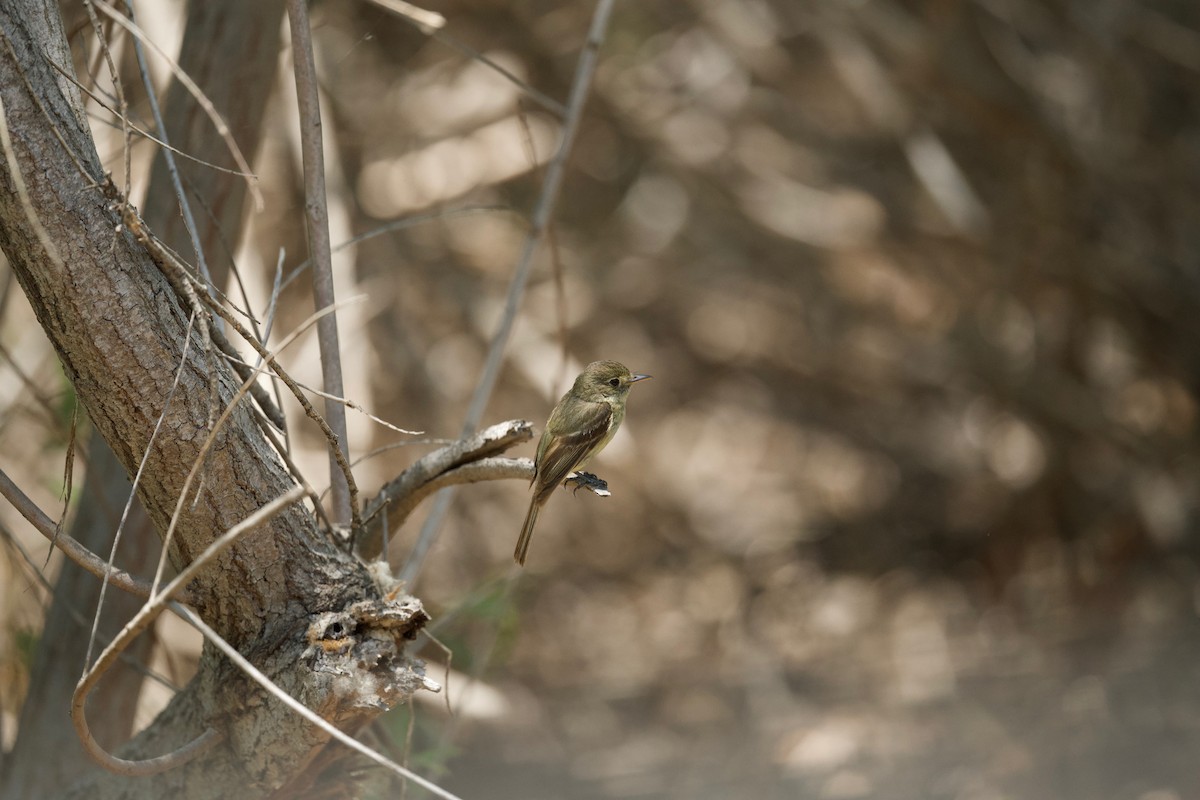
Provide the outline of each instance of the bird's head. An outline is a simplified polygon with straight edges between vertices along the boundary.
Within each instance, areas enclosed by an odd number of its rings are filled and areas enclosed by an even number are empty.
[[[634,383],[652,377],[644,374],[632,374],[627,367],[617,361],[605,360],[593,362],[586,367],[576,380],[573,391],[578,396],[595,401],[604,401],[622,399],[626,396]]]

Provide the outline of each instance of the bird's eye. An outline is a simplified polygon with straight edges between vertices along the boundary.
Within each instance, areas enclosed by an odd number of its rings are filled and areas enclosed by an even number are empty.
[[[613,387],[620,387],[620,378],[614,377],[607,382]]]

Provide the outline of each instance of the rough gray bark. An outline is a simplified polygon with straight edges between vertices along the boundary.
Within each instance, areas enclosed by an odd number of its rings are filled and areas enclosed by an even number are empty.
[[[55,3],[14,0],[0,5],[0,90],[17,165],[30,199],[23,204],[7,160],[0,164],[0,244],[92,421],[126,471],[132,473],[148,448],[147,468],[137,493],[156,529],[164,533],[207,432],[209,379],[218,380],[222,403],[232,398],[235,383],[227,367],[209,377],[199,335],[193,332],[178,390],[164,414],[164,406],[184,347],[187,319],[165,278],[131,236],[117,228],[118,216],[104,191],[106,180],[74,91],[57,77],[43,55],[66,50]],[[383,677],[397,689],[385,699],[375,695],[370,674],[356,682],[316,668],[305,636],[318,613],[342,611],[359,601],[379,598],[380,589],[362,564],[333,545],[306,509],[295,505],[227,551],[188,587],[200,616],[291,694],[344,729],[356,728],[380,712],[379,702],[396,703],[415,684],[398,635],[382,653],[373,641],[369,671],[350,658],[349,668]],[[290,780],[321,752],[328,738],[253,688],[229,665],[207,648],[197,677],[120,755],[139,759],[172,751],[213,726],[226,738],[196,761],[164,774],[134,780],[107,774],[74,786],[68,796],[207,798],[262,795]],[[292,480],[262,436],[244,402],[231,417],[208,456],[199,486],[191,486],[168,552],[176,567],[189,563],[214,537],[290,487]],[[47,255],[32,218],[36,218],[54,243],[59,259]],[[364,622],[360,638],[348,637],[353,649],[368,641]],[[161,413],[163,428],[152,444],[149,437]]]
[[[47,797],[90,770],[98,769],[84,755],[68,716],[64,713],[84,664],[88,627],[80,623],[79,614],[90,615],[97,602],[101,583],[69,561],[61,572],[39,641],[11,760],[0,781],[0,798]],[[179,66],[193,78],[229,125],[233,136],[248,154],[257,150],[268,95],[274,80],[280,46],[281,2],[244,3],[239,0],[211,0],[190,4]],[[231,262],[231,248],[239,240],[246,186],[244,179],[177,156],[177,168],[195,213],[198,236],[216,286],[225,286]],[[101,435],[93,431],[86,442],[89,459],[77,513],[69,526],[69,534],[99,554],[107,554],[130,488],[129,479]],[[212,134],[211,122],[192,96],[175,79],[166,95],[164,114],[171,145],[209,163],[221,163],[226,155],[223,142]],[[143,675],[123,663],[105,680],[104,691],[93,700],[93,734],[108,747],[119,745],[130,736]],[[146,223],[168,247],[182,254],[192,249],[161,149],[154,161],[144,214]],[[158,552],[155,529],[137,500],[124,529],[118,563],[136,575],[152,576]],[[141,600],[118,592],[109,592],[100,631],[111,638],[136,611]],[[144,635],[126,653],[132,660],[145,662],[153,639]]]

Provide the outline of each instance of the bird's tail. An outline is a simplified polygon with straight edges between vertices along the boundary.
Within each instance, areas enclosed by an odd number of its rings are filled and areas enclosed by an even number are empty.
[[[531,502],[525,521],[514,552],[514,560],[519,564],[523,566],[525,563],[531,537],[537,518],[540,508],[535,497]]]

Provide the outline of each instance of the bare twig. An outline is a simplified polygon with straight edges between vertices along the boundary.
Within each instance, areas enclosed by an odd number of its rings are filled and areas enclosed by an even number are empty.
[[[243,381],[248,380],[259,364],[250,365],[241,359],[241,355],[218,328],[213,328],[211,332],[213,341],[225,356],[227,361]],[[286,430],[286,420],[280,407],[275,400],[261,384],[254,382],[249,385],[250,394],[263,412],[267,419],[281,431]]]
[[[209,427],[209,431],[197,454],[180,491],[176,506],[164,537],[162,555],[160,559],[153,586],[157,587],[165,568],[165,563],[174,530],[181,516],[182,510],[192,482],[198,474],[209,451],[216,442],[218,432],[232,414],[240,399],[248,393],[250,386],[254,384],[268,365],[277,366],[275,355],[264,350],[264,363],[259,365],[241,386],[226,406],[218,419]],[[336,305],[318,311],[312,315],[279,344],[278,353],[285,349],[310,325],[338,309]],[[224,310],[218,303],[213,307]],[[358,519],[356,512],[354,521],[357,525]],[[247,339],[254,344],[254,339]],[[349,474],[348,465],[345,472]]]
[[[275,269],[271,295],[266,312],[264,326],[261,337],[261,341],[264,345],[268,342],[275,322],[279,296],[282,290],[281,282],[283,262],[286,254],[284,249],[280,248]],[[271,385],[275,395],[276,404],[280,411],[284,424],[281,429],[283,447],[290,454],[290,438],[283,409],[282,396],[278,383],[272,380]],[[253,366],[258,367],[258,360]]]
[[[21,366],[7,348],[0,344],[0,357],[9,363],[9,367],[28,393],[35,401],[42,414],[46,417],[47,429],[57,430],[58,418],[51,397],[47,395]]]
[[[153,593],[149,601],[122,630],[81,678],[72,697],[71,714],[75,729],[85,750],[91,758],[110,771],[127,776],[141,776],[157,774],[178,767],[200,755],[224,737],[210,727],[195,740],[167,755],[145,760],[129,760],[114,757],[95,741],[86,719],[86,701],[90,692],[124,649],[157,618],[178,591],[187,585],[198,573],[242,536],[268,521],[304,495],[303,487],[296,486],[255,511],[215,540],[159,592]]]
[[[128,105],[123,85],[108,46],[107,36],[102,24],[96,14],[91,0],[84,0],[84,6],[98,43],[98,51],[103,57],[107,65],[119,108],[118,116],[122,125],[123,157],[123,196],[128,197],[131,190],[131,128],[128,118]],[[60,74],[72,80],[65,70],[60,69],[53,65]],[[47,60],[53,63],[47,55]]]
[[[549,163],[528,233],[509,288],[502,317],[493,336],[482,373],[467,410],[463,430],[463,436],[472,434],[479,423],[496,383],[504,354],[532,267],[534,257],[549,225],[561,189],[566,163],[578,129],[596,65],[598,53],[615,0],[599,0],[592,19],[586,43],[579,59],[567,104],[567,112],[557,151]],[[420,533],[412,554],[403,569],[402,576],[410,580],[419,572],[424,555],[436,537],[453,497],[452,490],[440,494]]]
[[[140,225],[140,219],[130,209],[130,221],[139,226],[144,236],[143,245],[156,260],[161,260],[160,265],[168,278],[176,277],[190,286],[192,295],[198,298],[223,320],[266,361],[268,367],[291,391],[306,413],[319,427],[330,443],[331,451],[349,486],[351,505],[351,525],[357,528],[360,523],[358,512],[358,490],[349,465],[340,448],[336,446],[337,438],[325,420],[316,410],[300,388],[276,360],[274,355],[198,282],[188,273],[186,268],[170,250],[157,241],[145,227]],[[358,297],[322,309],[313,314],[285,339],[275,352],[280,352],[310,325],[339,308],[364,298]]]
[[[399,448],[422,445],[441,445],[450,444],[456,440],[445,438],[424,438],[426,439],[409,440],[390,443],[371,450],[361,455],[352,462],[353,467],[370,459]]]
[[[207,379],[209,391],[209,423],[211,427],[219,402],[219,372],[213,344],[213,337],[208,318],[200,302],[199,293],[209,294],[210,280],[200,284],[200,293],[184,263],[172,254],[167,247],[151,233],[132,205],[122,196],[119,200],[119,209],[124,225],[152,257],[181,300],[187,304],[192,313],[204,347],[204,355],[208,365]],[[191,323],[189,323],[189,340]]]
[[[134,133],[168,150],[176,156],[216,171],[244,178],[254,178],[253,174],[245,173],[239,170],[225,167],[197,157],[168,143],[134,122],[125,114],[105,101],[98,91],[86,87],[47,55],[43,54],[46,62],[63,77],[85,93],[94,102],[118,119]],[[99,115],[89,114],[89,118],[98,119]],[[107,124],[112,124],[102,119]]]
[[[495,205],[472,205],[453,209],[414,215],[386,223],[332,247],[332,253],[337,253],[345,249],[384,234],[411,227],[421,223],[438,219],[445,219],[482,212],[511,210],[507,206]],[[280,288],[286,288],[304,271],[311,267],[311,259],[302,262],[290,271],[288,275],[283,281]]]
[[[444,27],[446,23],[445,17],[439,13],[420,8],[403,0],[369,0],[374,4],[400,16],[411,22],[427,35]]]
[[[261,429],[284,462],[293,478],[304,488],[314,507],[314,511],[323,523],[326,531],[333,531],[333,524],[328,517],[322,504],[320,496],[307,480],[287,449],[284,442],[280,441],[279,436],[270,426],[263,425]]]
[[[377,5],[395,13],[403,19],[416,27],[424,34],[441,42],[491,69],[514,85],[523,93],[560,118],[566,116],[567,110],[563,104],[525,82],[509,70],[445,31],[445,19],[442,15],[415,8],[401,0],[370,0]]]
[[[150,584],[131,575],[126,571],[113,568],[104,560],[66,533],[57,536],[56,546],[69,558],[85,570],[122,590],[139,597],[150,597]],[[0,494],[49,541],[54,540],[56,528],[55,522],[18,488],[4,472],[0,469]]]
[[[335,305],[335,295],[332,268],[318,85],[306,0],[286,0],[292,40],[293,64],[298,104],[305,192],[309,254],[313,262],[313,290],[315,306],[318,310]],[[336,315],[329,314],[318,321],[318,340],[324,385],[327,391],[338,396],[345,395]],[[338,469],[338,457],[331,453],[330,459],[333,517],[336,522],[346,524],[358,515],[345,478]],[[337,439],[331,446],[341,451],[342,460],[349,461],[346,415],[343,407],[326,403],[325,411],[329,424]]]
[[[55,588],[46,577],[43,570],[39,569],[26,549],[7,527],[0,523],[0,536],[6,545],[17,551],[32,577],[48,596],[54,595]],[[151,669],[144,663],[124,652],[120,658],[124,664],[143,676],[152,680],[172,692],[178,692],[181,688],[167,677]],[[90,622],[78,608],[68,604],[67,609],[72,621],[85,630],[90,626]],[[105,645],[111,642],[111,638],[104,638]]]
[[[365,416],[372,421],[385,427],[397,433],[409,435],[423,435],[425,431],[415,431],[401,428],[373,414],[358,403],[352,400],[315,389],[298,383],[300,387],[313,394],[356,411]]]
[[[47,554],[46,564],[48,566],[50,555],[53,551],[57,537],[61,534],[66,521],[72,496],[72,490],[76,449],[76,439],[79,411],[79,405],[77,400],[72,409],[72,415],[64,462],[63,479],[63,511],[55,527],[55,534],[51,541],[51,547]]]
[[[195,224],[190,205],[184,190],[172,151],[169,147],[162,151],[181,214],[197,260],[197,267],[206,285],[212,288],[213,282]],[[165,142],[170,141],[158,101],[157,95],[150,77],[142,42],[138,37],[134,37],[133,42],[136,59],[154,121],[160,137]],[[134,10],[130,0],[125,0],[126,13],[130,21],[134,21]],[[130,136],[126,127],[126,138]]]
[[[118,11],[102,2],[98,2],[94,6],[134,36],[155,50],[168,65],[174,75],[196,100],[213,124],[242,173],[247,174],[247,188],[254,200],[256,209],[261,211],[265,205],[263,197],[247,160],[234,140],[227,124],[203,91],[196,84],[187,73],[135,24]]]
[[[96,178],[95,174],[89,171],[80,159],[80,157],[68,144],[57,124],[56,119],[45,106],[39,92],[34,89],[27,72],[21,71],[20,76],[31,98],[47,122],[50,130],[65,152],[85,179],[94,182]],[[8,37],[0,37],[9,53],[19,63],[20,59]],[[62,264],[56,260],[55,265]],[[39,233],[39,240],[42,240]]]
[[[352,519],[351,524],[355,529],[361,525],[358,508],[358,489],[348,462],[339,448],[335,446],[336,438],[326,421],[315,409],[303,391],[277,361],[274,353],[268,350],[222,306],[207,295],[202,295],[202,299],[238,333],[264,360],[274,375],[285,384],[304,410],[307,416],[316,423],[331,445],[331,451],[335,454],[338,466],[347,480],[350,492]],[[274,352],[280,352],[315,321],[337,309],[365,298],[359,296],[315,312],[278,346]]]

